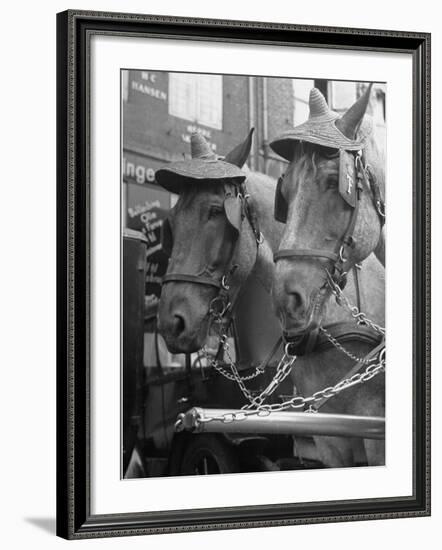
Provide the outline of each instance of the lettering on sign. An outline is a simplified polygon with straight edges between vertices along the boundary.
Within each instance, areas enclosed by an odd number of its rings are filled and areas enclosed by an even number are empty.
[[[123,156],[123,162],[122,166],[123,176],[135,179],[136,182],[140,184],[149,183],[155,182],[155,171],[153,168],[127,161],[126,157]]]
[[[154,73],[146,71],[142,71],[141,74],[141,78],[154,84],[156,83],[156,81],[157,75]]]
[[[167,95],[165,91],[156,88],[147,84],[144,84],[133,80],[131,84],[131,88],[136,91],[142,93],[151,97],[165,101],[167,100]]]
[[[127,226],[131,229],[143,232],[147,240],[146,261],[145,295],[149,296],[154,296],[159,297],[161,292],[161,281],[167,270],[168,258],[162,248],[161,239],[161,227],[168,211],[162,208],[159,200],[153,201],[146,201],[142,204],[138,204],[132,208],[128,208],[128,215]]]
[[[156,212],[151,209],[158,208],[162,208],[159,200],[154,201],[145,201],[145,203],[136,205],[135,207],[128,209],[128,215],[132,218],[143,215],[144,219],[143,218],[143,223],[149,223],[153,221],[151,220],[156,220],[158,216]]]

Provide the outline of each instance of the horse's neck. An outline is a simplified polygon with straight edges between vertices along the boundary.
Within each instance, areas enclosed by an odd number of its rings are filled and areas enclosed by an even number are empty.
[[[253,274],[261,283],[267,292],[270,292],[274,276],[274,271],[273,252],[267,240],[265,238],[263,243],[259,245],[257,261],[253,270]]]
[[[379,131],[375,125],[371,116],[365,115],[358,133],[358,138],[366,142],[364,154],[365,162],[370,165],[380,189],[381,195],[385,201],[385,156],[379,145],[380,141]],[[384,228],[381,231],[379,241],[374,253],[385,268],[385,233]]]
[[[249,174],[246,184],[250,199],[258,220],[260,230],[264,238],[263,244],[259,244],[257,260],[252,274],[257,277],[268,292],[270,292],[274,275],[274,270],[273,253],[278,249],[284,227],[283,225],[275,221],[273,215],[275,187],[276,183],[272,178],[260,173],[253,172]]]
[[[384,226],[381,231],[380,238],[377,246],[374,252],[376,256],[383,266],[385,267],[385,226]]]
[[[239,355],[243,364],[248,365],[261,363],[280,336],[280,324],[273,311],[270,293],[274,275],[273,251],[277,250],[282,233],[283,226],[273,220],[273,204],[275,189],[275,182],[263,174],[249,173],[246,185],[250,198],[251,205],[255,212],[261,232],[264,238],[263,242],[257,245],[255,236],[249,223],[244,220],[240,236],[241,242],[239,248],[238,264],[244,265],[241,282],[241,289],[235,309],[236,313],[235,317],[238,339]]]

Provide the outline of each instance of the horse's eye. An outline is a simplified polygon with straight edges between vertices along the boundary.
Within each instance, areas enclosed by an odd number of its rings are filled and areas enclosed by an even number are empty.
[[[213,205],[209,207],[208,218],[210,219],[220,215],[223,213],[223,209],[221,206],[215,205]]]

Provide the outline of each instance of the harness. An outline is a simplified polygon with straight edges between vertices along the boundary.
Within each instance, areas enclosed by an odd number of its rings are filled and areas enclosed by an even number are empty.
[[[354,232],[358,217],[362,192],[364,188],[362,182],[365,181],[367,187],[371,192],[371,196],[382,226],[385,221],[385,210],[384,203],[381,197],[380,189],[375,177],[368,165],[364,165],[361,151],[351,153],[340,149],[339,189],[340,194],[344,200],[353,210],[346,230],[342,238],[337,244],[334,251],[323,249],[281,249],[274,254],[274,261],[302,257],[308,257],[324,259],[332,262],[332,267],[329,272],[335,283],[339,285],[342,290],[345,286],[350,263],[348,251],[355,246]],[[287,205],[283,203],[284,199],[281,193],[281,187],[284,176],[283,174],[278,181],[277,197],[275,201],[275,219],[285,223],[287,218]]]
[[[226,318],[227,314],[232,312],[234,304],[238,296],[240,288],[234,293],[231,292],[232,288],[231,279],[240,265],[234,263],[236,248],[239,239],[237,237],[230,263],[224,274],[219,279],[201,274],[181,273],[167,273],[162,280],[162,285],[171,282],[186,282],[218,288],[218,293],[209,306],[209,315]],[[238,191],[233,193],[231,188],[225,185],[224,208],[229,222],[236,231],[238,236],[244,216],[248,221],[253,232],[257,246],[254,267],[258,259],[259,247],[263,240],[263,236],[260,230],[257,215],[250,201],[250,196],[243,182],[238,187]],[[163,223],[161,240],[163,245],[163,249],[171,251],[172,236],[170,223],[167,218]]]
[[[266,415],[276,411],[303,408],[311,412],[317,411],[321,407],[333,396],[348,388],[366,382],[384,370],[385,366],[385,352],[383,342],[379,345],[379,339],[374,337],[371,328],[378,328],[382,336],[384,330],[370,321],[360,310],[360,301],[358,295],[358,306],[351,306],[343,294],[341,286],[346,266],[345,248],[352,245],[354,228],[356,224],[362,187],[361,178],[367,176],[368,168],[363,166],[360,155],[355,155],[354,162],[359,169],[356,199],[349,225],[337,253],[321,250],[281,250],[275,254],[274,259],[303,256],[322,257],[334,262],[333,273],[339,273],[339,277],[330,282],[332,291],[352,313],[358,324],[367,323],[368,327],[359,327],[355,329],[354,324],[340,323],[327,327],[334,333],[341,331],[343,338],[362,338],[376,346],[364,359],[351,355],[334,336],[324,328],[322,334],[316,334],[313,345],[319,350],[333,345],[348,355],[355,363],[349,373],[334,386],[323,389],[308,397],[295,396],[287,401],[280,403],[269,404],[265,402],[276,390],[284,379],[289,375],[297,359],[297,351],[290,342],[283,345],[283,354],[277,365],[276,372],[272,380],[258,395],[254,395],[246,386],[244,382],[262,374],[283,341],[280,337],[264,361],[250,375],[241,376],[233,359],[230,354],[227,333],[240,287],[232,294],[230,279],[239,266],[232,263],[235,256],[236,242],[229,267],[219,279],[204,276],[200,274],[176,273],[165,274],[163,283],[180,281],[212,286],[218,289],[218,293],[209,306],[209,315],[221,326],[218,352],[214,357],[203,348],[203,352],[209,363],[223,376],[237,383],[247,401],[239,414],[223,416],[222,421],[226,423],[240,420],[253,414]],[[246,217],[253,231],[257,246],[255,265],[259,254],[259,247],[263,240],[256,213],[251,203],[244,182],[239,187],[239,192],[234,196],[229,188],[225,188],[225,199],[224,204],[227,216],[230,222],[239,232],[243,218]],[[223,368],[218,361],[221,351],[225,352],[230,370]],[[232,210],[240,211],[240,221],[236,223]],[[234,208],[232,199],[237,200]],[[364,365],[366,370],[360,372]]]
[[[324,290],[337,287],[341,290],[346,286],[348,272],[352,269],[355,285],[357,300],[357,306],[360,311],[360,300],[359,264],[350,267],[350,251],[355,245],[354,233],[359,213],[361,197],[365,186],[369,191],[382,227],[385,221],[385,208],[378,183],[374,174],[368,165],[364,163],[362,151],[348,151],[341,149],[339,153],[339,193],[346,203],[352,209],[350,219],[343,237],[336,243],[335,250],[317,249],[281,249],[274,254],[274,261],[303,257],[319,258],[331,263],[331,268],[326,270],[326,280],[324,284],[318,291],[318,295]],[[290,342],[293,353],[303,354],[311,352],[321,344],[320,338],[324,335],[324,330],[320,327],[300,337],[294,342]],[[287,218],[288,207],[281,191],[284,174],[278,180],[275,202],[275,220],[285,223]],[[329,337],[325,339],[331,341]]]

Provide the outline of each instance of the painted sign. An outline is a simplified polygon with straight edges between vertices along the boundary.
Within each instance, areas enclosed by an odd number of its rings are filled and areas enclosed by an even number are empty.
[[[122,169],[123,177],[125,178],[134,180],[136,183],[140,184],[151,183],[155,182],[155,171],[158,167],[153,167],[151,162],[147,161],[144,162],[134,158],[130,159],[127,155],[123,155],[122,165]]]
[[[146,97],[153,98],[163,103],[167,103],[168,97],[168,90],[167,75],[164,73],[148,71],[141,71],[129,70],[129,87],[130,101],[137,103],[145,103]]]
[[[168,257],[164,252],[161,245],[161,230],[163,222],[167,215],[168,211],[162,208],[159,201],[147,202],[128,209],[127,227],[142,232],[148,241],[146,255],[146,268],[145,291],[146,296],[154,296],[159,298],[161,291],[161,281],[167,269]]]

